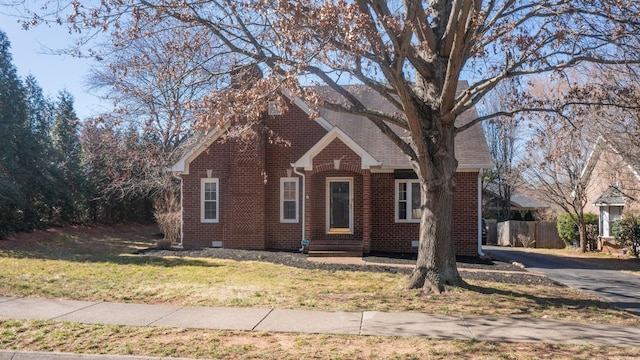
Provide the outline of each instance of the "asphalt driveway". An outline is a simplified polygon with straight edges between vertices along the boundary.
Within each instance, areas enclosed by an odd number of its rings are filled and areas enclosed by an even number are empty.
[[[524,265],[527,270],[544,274],[551,279],[567,286],[591,293],[602,299],[630,312],[640,315],[640,276],[629,274],[614,270],[608,270],[600,267],[596,264],[579,259],[566,258],[527,252],[514,248],[483,246],[484,251],[495,259],[508,262],[515,261]]]

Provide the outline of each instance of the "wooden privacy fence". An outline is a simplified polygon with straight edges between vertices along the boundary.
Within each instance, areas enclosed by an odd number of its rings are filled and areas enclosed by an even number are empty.
[[[497,231],[498,245],[502,246],[523,247],[523,242],[533,244],[528,247],[543,248],[564,248],[565,244],[560,238],[557,231],[556,224],[552,222],[512,221],[508,221],[497,224]]]

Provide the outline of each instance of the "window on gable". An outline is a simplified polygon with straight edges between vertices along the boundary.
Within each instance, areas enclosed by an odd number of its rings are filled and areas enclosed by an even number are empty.
[[[201,222],[219,222],[219,180],[216,178],[204,178],[201,183]]]
[[[274,101],[269,101],[268,104],[268,115],[274,116],[277,115],[282,115],[282,109],[280,104]]]
[[[420,184],[418,180],[396,180],[396,204],[395,208],[396,220],[398,222],[419,222],[422,214],[421,206],[421,195]]]
[[[292,177],[288,178],[281,178],[280,183],[280,197],[281,201],[280,212],[280,221],[284,223],[298,223],[298,192],[298,178]]]

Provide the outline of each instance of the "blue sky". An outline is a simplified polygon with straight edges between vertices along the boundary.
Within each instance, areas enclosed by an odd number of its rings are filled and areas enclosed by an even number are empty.
[[[14,65],[17,69],[19,76],[23,78],[29,74],[34,76],[47,96],[55,98],[60,90],[65,89],[74,96],[74,107],[79,118],[83,120],[104,111],[106,107],[97,96],[89,94],[85,84],[87,75],[92,64],[91,60],[75,58],[69,55],[56,55],[46,54],[46,48],[55,49],[63,49],[73,42],[64,27],[50,27],[42,26],[27,31],[23,30],[14,18],[0,13],[0,28],[8,37],[11,43],[11,50]]]

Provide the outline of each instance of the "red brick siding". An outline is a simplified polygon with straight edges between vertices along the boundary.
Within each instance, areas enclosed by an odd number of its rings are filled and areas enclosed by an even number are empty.
[[[272,137],[266,147],[267,178],[266,193],[266,224],[267,248],[274,249],[292,250],[300,248],[302,233],[302,215],[299,213],[299,223],[280,223],[280,178],[287,176],[287,169],[291,169],[290,164],[298,160],[328,132],[316,122],[312,120],[298,107],[290,105],[289,111],[280,116],[273,116],[267,117],[266,126],[272,133]],[[302,212],[303,186],[303,179],[292,172],[292,177],[299,177],[299,208]],[[290,144],[285,144],[278,140],[285,140]]]
[[[211,246],[212,241],[222,241],[225,248],[265,249],[265,187],[263,179],[264,159],[265,152],[264,148],[265,140],[259,131],[258,136],[248,142],[242,142],[231,140],[223,143],[216,141],[193,161],[189,164],[189,175],[183,175],[183,247],[188,248],[198,248]],[[219,178],[219,223],[202,223],[200,219],[201,195],[201,179],[206,178],[208,169],[212,170],[212,178]]]
[[[478,256],[478,172],[457,172],[457,184],[454,199],[454,217],[453,221],[454,225],[453,237],[455,242],[456,251],[457,255]]]
[[[419,239],[419,223],[403,223],[395,222],[395,181],[392,173],[371,173],[371,180],[371,226],[372,230],[371,241],[371,250],[383,252],[416,252],[417,248],[411,246],[412,241]],[[478,256],[477,249],[477,172],[458,172],[457,177],[457,186],[454,201],[453,237],[458,255]]]
[[[313,170],[310,183],[312,187],[311,198],[307,206],[311,206],[310,210],[313,217],[311,224],[311,240],[318,239],[354,239],[363,240],[363,224],[362,220],[363,212],[362,182],[361,158],[339,139],[335,139],[313,158]],[[326,182],[329,177],[348,178],[353,178],[351,193],[353,198],[353,234],[347,235],[327,235],[327,193]],[[336,171],[334,160],[340,160],[339,169]]]
[[[230,201],[230,163],[229,154],[231,147],[230,143],[212,145],[210,149],[204,152],[189,164],[189,175],[182,175],[183,235],[183,247],[188,248],[199,248],[211,246],[211,241],[223,241],[225,229],[225,222],[229,217],[224,205]],[[212,178],[219,178],[219,223],[201,223],[201,179],[207,177],[207,169],[212,169]]]
[[[223,246],[229,248],[294,250],[300,247],[302,223],[280,223],[280,178],[287,176],[287,169],[325,135],[327,131],[293,105],[285,115],[266,118],[266,128],[258,131],[259,136],[247,154],[247,144],[238,144],[233,141],[215,142],[189,165],[190,175],[183,175],[183,243],[185,248],[198,248],[211,246],[211,241],[223,241]],[[306,239],[362,239],[365,251],[416,252],[410,241],[418,239],[419,223],[395,223],[395,182],[392,173],[371,173],[361,169],[361,158],[337,138],[313,159],[313,171],[306,171]],[[477,256],[477,172],[469,173],[458,173],[456,196],[454,202],[454,237],[458,254]],[[327,177],[353,177],[353,195],[354,235],[326,235],[326,181]],[[201,179],[207,176],[206,169],[212,169],[212,177],[219,179],[220,192],[219,223],[200,223],[200,193]],[[335,159],[341,159],[339,171],[333,168]],[[301,211],[303,180],[299,178]],[[291,142],[288,146],[276,141],[275,137]],[[365,209],[364,205],[370,199],[372,207]],[[246,149],[243,156],[238,149]]]
[[[419,223],[399,223],[395,222],[395,181],[393,173],[371,173],[371,217],[372,229],[371,250],[381,252],[416,252],[417,248],[412,248],[411,244],[413,240],[418,240],[419,228]]]

